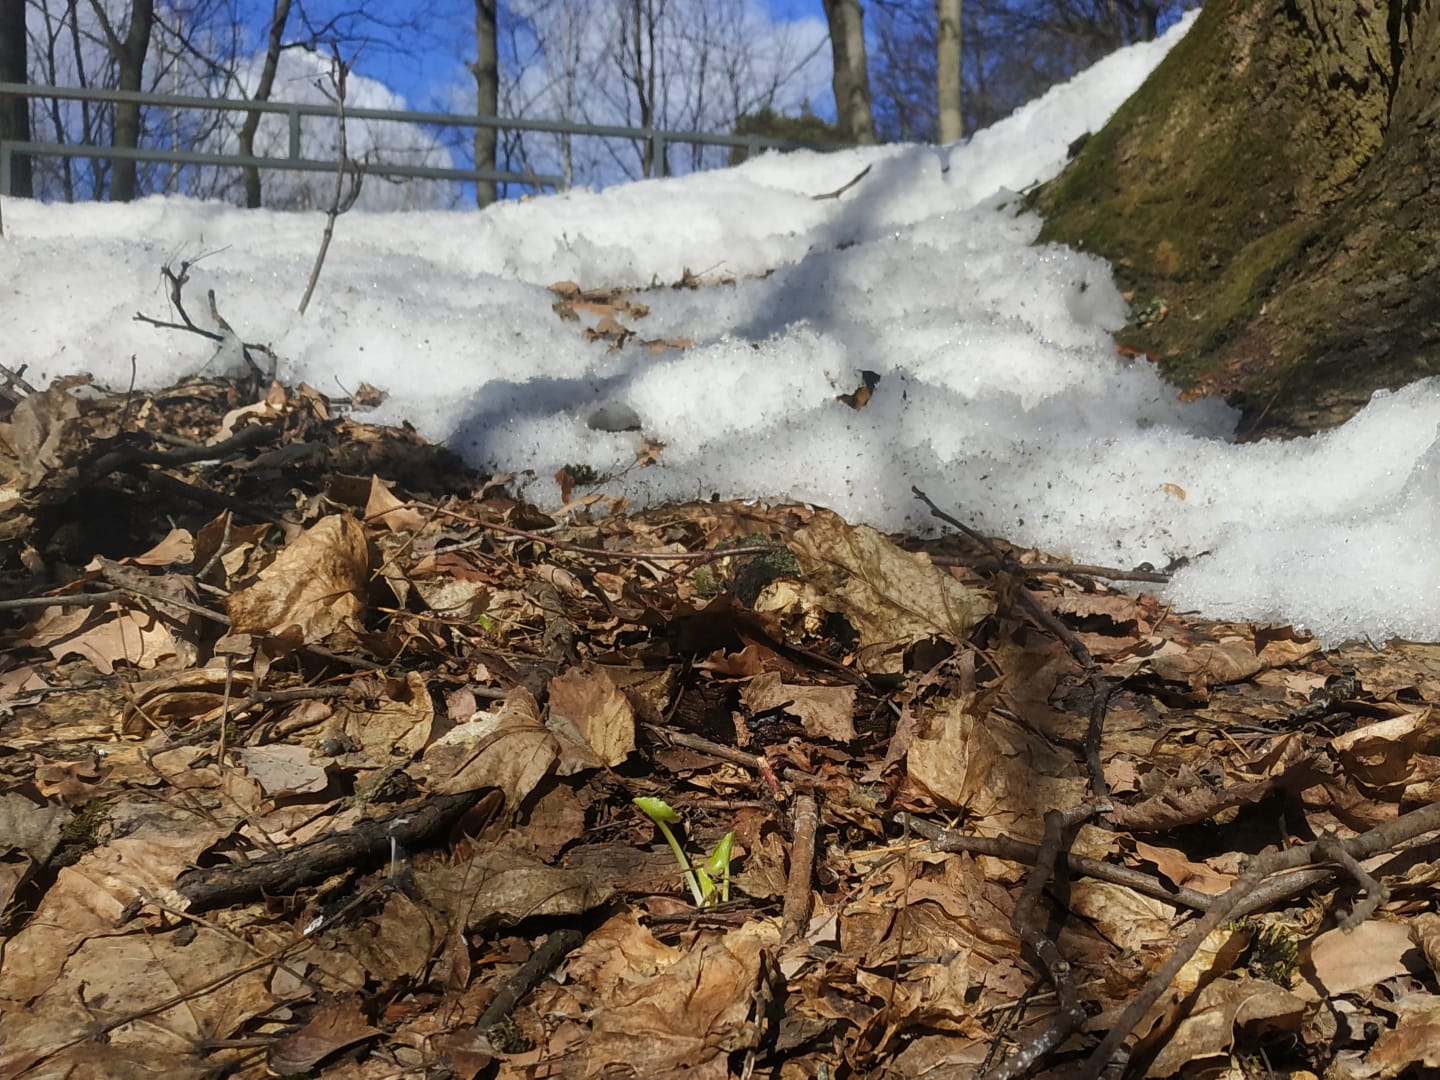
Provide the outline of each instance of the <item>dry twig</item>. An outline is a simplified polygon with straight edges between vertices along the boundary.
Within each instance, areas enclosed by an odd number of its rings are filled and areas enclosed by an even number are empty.
[[[809,794],[800,794],[796,796],[794,828],[790,852],[790,866],[782,913],[781,942],[795,941],[804,931],[809,918],[814,857],[819,823],[819,810],[816,797]]]
[[[335,223],[338,216],[352,209],[359,197],[365,172],[365,164],[349,159],[348,154],[345,108],[350,65],[341,58],[337,47],[332,52],[332,63],[330,77],[333,93],[320,87],[335,102],[338,127],[338,161],[334,193],[326,214],[326,225],[307,285],[298,306],[299,314],[305,314],[317,284],[333,236]],[[346,188],[347,176],[350,186]]]
[[[1246,902],[1274,875],[1306,867],[1326,857],[1324,852],[1340,850],[1358,862],[1440,829],[1440,801],[1392,820],[1348,840],[1325,838],[1254,859],[1226,892],[1215,899],[1214,906],[1199,919],[1123,1011],[1108,1034],[1090,1056],[1076,1080],[1095,1080],[1128,1057],[1124,1044],[1138,1024],[1147,1015],[1212,930],[1241,913],[1242,907],[1257,910]]]

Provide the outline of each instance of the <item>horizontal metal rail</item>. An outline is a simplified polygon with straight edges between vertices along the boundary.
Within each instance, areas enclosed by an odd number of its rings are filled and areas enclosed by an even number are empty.
[[[282,158],[141,148],[97,147],[84,144],[69,144],[10,140],[0,144],[0,191],[8,191],[12,156],[21,153],[44,154],[65,157],[104,157],[109,159],[176,164],[205,165],[335,173],[338,167],[338,162],[298,158]],[[378,162],[363,162],[365,173],[393,177],[461,181],[484,180],[560,188],[565,187],[562,176]]]
[[[9,96],[135,104],[170,108],[286,115],[288,122],[288,153],[285,157],[233,155],[196,151],[114,147],[90,144],[8,140],[0,143],[0,192],[11,192],[11,159],[17,153],[181,164],[333,172],[339,164],[301,157],[300,121],[302,117],[336,117],[334,105],[216,98],[99,88],[0,82],[0,99]],[[833,145],[759,136],[583,124],[555,120],[519,119],[420,111],[346,107],[346,120],[375,120],[444,127],[481,128],[618,138],[650,143],[652,160],[660,164],[661,176],[668,173],[665,150],[669,143],[741,147],[752,155],[766,149],[834,149]],[[365,163],[368,173],[382,176],[463,181],[488,181],[557,188],[566,187],[565,177],[487,169],[462,169],[372,161]]]

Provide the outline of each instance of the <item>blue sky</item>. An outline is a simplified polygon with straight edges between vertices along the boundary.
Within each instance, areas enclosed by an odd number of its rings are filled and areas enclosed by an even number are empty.
[[[388,32],[383,28],[371,28],[368,42],[362,45],[354,59],[356,71],[381,81],[405,96],[411,109],[445,109],[446,87],[469,82],[470,76],[461,64],[474,56],[472,0],[392,0],[383,7],[385,20],[416,27],[415,32]],[[822,0],[762,0],[776,21],[812,18],[823,21]],[[314,0],[307,6],[316,22],[326,17],[333,9],[352,10],[354,6],[341,0]],[[817,111],[830,111],[830,101],[814,101]]]

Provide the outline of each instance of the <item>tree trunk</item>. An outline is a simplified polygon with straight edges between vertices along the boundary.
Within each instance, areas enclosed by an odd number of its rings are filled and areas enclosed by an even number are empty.
[[[476,61],[468,65],[475,79],[477,94],[476,116],[493,117],[497,115],[499,86],[497,16],[497,0],[475,0]],[[498,138],[498,129],[491,127],[476,127],[473,139],[474,165],[476,169],[495,169]],[[478,181],[476,185],[476,205],[481,208],[493,203],[498,195],[495,181]]]
[[[26,0],[0,0],[0,81],[28,83],[26,19]],[[0,98],[0,141],[27,141],[31,138],[28,99],[17,97]],[[31,159],[28,153],[11,157],[11,187],[5,194],[28,198],[33,196]]]
[[[1153,355],[1164,373],[1194,393],[1224,394],[1245,412],[1240,434],[1305,432],[1345,420],[1380,387],[1392,388],[1440,370],[1440,181],[1440,0],[1410,0],[1369,8],[1341,0],[1209,0],[1195,25],[1143,86],[1035,201],[1048,218],[1041,237],[1085,247],[1114,261],[1122,286],[1135,289],[1138,301],[1165,300],[1169,317],[1122,330],[1122,343]]]
[[[265,55],[259,81],[250,99],[254,101],[268,101],[271,97],[292,0],[274,0]],[[238,135],[239,153],[245,156],[254,156],[255,140],[262,114],[258,112],[247,112]],[[247,208],[258,208],[262,206],[262,184],[258,167],[246,166],[241,169]]]
[[[118,73],[118,89],[139,92],[143,85],[144,66],[154,22],[154,0],[132,0],[126,36],[120,39],[99,0],[91,0],[91,7],[104,33],[106,46],[116,61]],[[142,106],[132,102],[120,102],[116,104],[112,142],[113,147],[135,149],[139,144]],[[136,160],[123,160],[114,161],[110,194],[111,201],[126,202],[133,200],[138,192]]]
[[[833,82],[838,124],[845,139],[860,144],[872,144],[876,142],[871,106],[871,100],[863,25],[863,9],[858,0],[823,0],[829,28],[834,66]]]
[[[936,26],[936,82],[938,115],[938,141],[943,144],[957,141],[963,137],[962,86],[962,73],[961,0],[935,0]]]

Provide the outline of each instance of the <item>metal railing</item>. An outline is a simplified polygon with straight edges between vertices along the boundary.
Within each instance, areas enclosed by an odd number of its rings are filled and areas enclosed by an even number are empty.
[[[12,161],[15,155],[78,157],[174,164],[321,172],[336,172],[339,162],[303,158],[301,151],[301,117],[337,117],[334,105],[215,98],[97,88],[0,82],[0,96],[135,104],[169,108],[285,115],[288,122],[288,153],[284,156],[256,156],[215,152],[28,140],[0,140],[0,194],[12,194]],[[766,149],[832,149],[832,145],[754,135],[737,135],[573,123],[565,121],[505,118],[417,111],[345,107],[346,120],[378,120],[451,128],[491,128],[501,130],[620,138],[649,143],[648,160],[656,163],[659,176],[669,175],[667,151],[669,144],[740,147],[752,155]],[[366,161],[366,173],[379,176],[472,182],[484,181],[560,190],[569,186],[567,177],[483,168],[457,168],[378,161]]]

